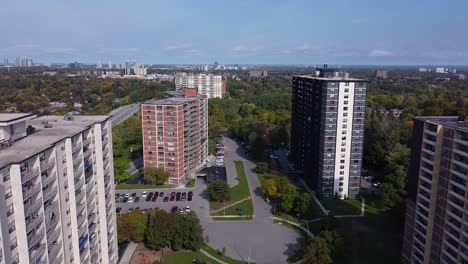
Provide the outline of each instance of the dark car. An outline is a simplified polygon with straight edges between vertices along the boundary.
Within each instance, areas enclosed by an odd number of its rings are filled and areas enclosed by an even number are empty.
[[[175,197],[176,193],[175,192],[171,192],[170,196],[173,197]]]
[[[186,201],[186,194],[184,191],[181,196],[181,201]]]
[[[151,192],[147,194],[149,195],[147,196],[151,196],[151,198],[154,194],[155,193]],[[157,192],[156,191],[156,193],[157,193]]]
[[[140,201],[140,197],[136,197],[134,200],[135,204],[136,203]]]
[[[156,202],[158,197],[159,196],[153,196],[151,200],[152,202]]]
[[[172,213],[177,213],[178,211],[178,207],[177,206],[173,206],[171,210]]]
[[[175,196],[170,196],[169,202],[170,201],[174,201],[175,200]]]
[[[132,197],[136,197],[136,193],[132,193],[131,197],[132,195]]]
[[[151,201],[153,196],[148,195],[146,199],[147,202]]]
[[[163,200],[163,202],[168,202],[169,201],[169,197],[167,196],[165,196]]]
[[[164,192],[160,192],[159,195],[160,197],[164,197]]]
[[[188,196],[187,199],[187,201],[192,201],[192,196]]]
[[[179,191],[176,196],[176,201],[180,201],[181,199],[181,194]]]
[[[116,209],[116,213],[119,214],[121,212],[122,208],[121,207],[117,207]]]
[[[127,196],[126,198],[125,196],[122,201],[124,203],[126,203],[128,200]]]
[[[188,194],[189,197],[193,196],[193,192],[191,191],[189,191]]]

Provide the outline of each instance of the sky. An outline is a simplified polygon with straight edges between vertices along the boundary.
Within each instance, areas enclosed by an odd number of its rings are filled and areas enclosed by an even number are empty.
[[[38,62],[57,63],[61,62],[108,63],[123,63],[128,60],[152,64],[210,64],[217,60],[220,64],[320,64],[324,63],[343,65],[419,65],[425,64],[468,65],[468,0],[391,0],[329,0],[325,1],[305,0],[223,0],[167,0],[65,0],[17,0],[13,1],[1,0],[0,29],[0,57],[8,57],[11,63],[16,57],[29,57]]]

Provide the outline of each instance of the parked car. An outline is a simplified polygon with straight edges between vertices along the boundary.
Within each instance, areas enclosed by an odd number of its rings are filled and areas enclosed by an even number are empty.
[[[190,212],[190,207],[188,204],[185,209],[185,212],[188,213]]]
[[[153,192],[150,192],[149,191],[148,196],[152,196],[151,197],[155,194]],[[157,192],[156,193],[157,195]]]
[[[140,197],[136,197],[134,200],[135,204],[136,203],[140,201]]]
[[[121,207],[117,207],[116,209],[116,213],[119,214],[121,212],[122,208]]]
[[[182,207],[179,208],[179,213],[184,213],[184,208]]]
[[[188,196],[187,199],[187,201],[192,201],[192,196]]]
[[[129,197],[128,200],[129,203],[132,203],[133,201],[133,197]]]
[[[176,196],[176,201],[180,201],[181,199],[181,194],[179,191]]]
[[[128,194],[124,194],[126,195],[123,197],[128,198],[130,197],[130,193],[126,193]]]
[[[381,184],[380,182],[376,182],[371,185],[377,188],[379,188]]]
[[[173,206],[171,209],[171,212],[176,213],[178,211],[178,207],[177,206]]]
[[[154,197],[150,200],[153,202],[156,202],[158,197],[159,196],[152,196]]]
[[[122,201],[124,203],[128,202],[129,197],[128,199],[128,197],[124,197]]]
[[[150,195],[153,193],[151,193],[147,196],[146,201],[148,202],[152,200],[153,196],[154,195]]]
[[[175,200],[175,196],[170,196],[169,202],[170,200],[171,202]]]
[[[168,202],[169,200],[169,196],[165,196],[163,200],[163,202]]]
[[[160,197],[164,197],[164,192],[160,192],[159,195]]]
[[[133,208],[129,208],[128,211],[128,212],[132,212],[133,210]]]
[[[184,201],[186,200],[186,194],[184,191],[181,196],[181,200]]]
[[[132,193],[131,197],[132,195],[132,197],[136,197],[137,194],[136,193]]]
[[[142,194],[143,199],[144,198],[147,197],[147,191],[144,191]]]

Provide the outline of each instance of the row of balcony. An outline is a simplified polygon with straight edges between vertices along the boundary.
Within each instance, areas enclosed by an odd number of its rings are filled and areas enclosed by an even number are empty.
[[[46,246],[44,243],[42,243],[39,245],[34,249],[29,251],[29,257],[31,263],[41,263],[41,261],[38,262],[37,260],[41,258],[44,252],[45,252]]]
[[[40,228],[40,230],[31,232],[27,235],[27,238],[28,244],[30,248],[33,246],[38,242],[44,238],[45,232],[44,228]]]
[[[29,217],[29,218],[26,222],[26,232],[28,232],[32,230],[32,229],[36,227],[42,222],[44,218],[43,219],[43,214],[41,211],[39,214]]]
[[[62,247],[62,242],[60,241],[50,247],[49,245],[49,249],[48,256],[49,257],[49,261],[50,263],[53,259],[55,263],[57,256],[61,251]],[[61,263],[61,260],[60,261]]]
[[[25,169],[24,174],[22,171],[21,176],[21,182],[24,183],[38,176],[39,176],[40,171],[39,168],[34,168],[34,169],[27,171]]]

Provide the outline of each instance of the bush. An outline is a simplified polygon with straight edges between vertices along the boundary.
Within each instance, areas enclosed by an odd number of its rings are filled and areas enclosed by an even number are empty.
[[[170,175],[169,172],[164,171],[164,169],[160,168],[148,167],[144,169],[144,180],[146,184],[155,185],[162,185],[166,182]]]
[[[221,180],[215,180],[209,184],[207,188],[207,192],[211,201],[221,202],[226,201],[230,199],[230,189],[227,183]]]
[[[146,214],[145,214],[139,210],[136,210],[130,213],[123,214],[117,217],[117,225],[118,231],[117,229],[118,239],[119,243],[131,241],[137,242],[141,242],[144,240],[148,218]]]
[[[256,167],[255,170],[256,173],[266,173],[270,171],[269,168],[268,164],[265,162],[259,162]]]

